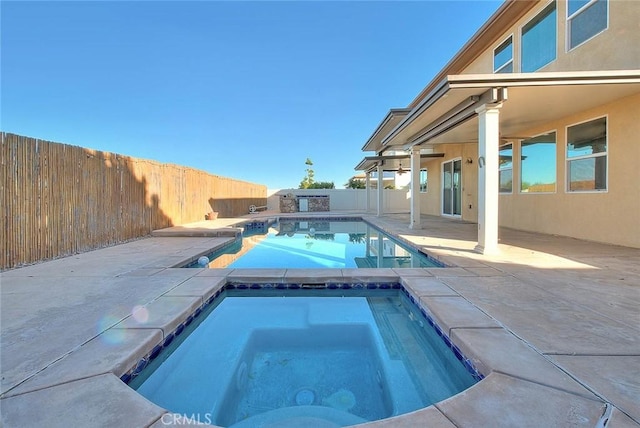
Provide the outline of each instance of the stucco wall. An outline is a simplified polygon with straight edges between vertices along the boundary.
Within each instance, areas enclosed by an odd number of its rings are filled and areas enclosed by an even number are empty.
[[[367,191],[360,189],[272,189],[268,190],[267,209],[271,211],[279,211],[279,201],[280,195],[286,195],[290,193],[294,195],[328,195],[330,199],[330,211],[365,211],[367,202]],[[410,208],[409,190],[405,189],[384,189],[383,202],[384,200],[383,209],[385,213],[404,212],[408,212]],[[369,199],[369,211],[374,213],[377,209],[377,189],[371,189]]]
[[[420,194],[421,200],[421,213],[432,215],[441,215],[442,211],[442,163],[461,158],[462,162],[462,188],[461,195],[462,199],[461,218],[464,220],[473,222],[477,221],[477,161],[478,155],[477,148],[477,144],[448,144],[436,146],[435,153],[444,153],[444,157],[440,158],[432,158],[421,162],[421,168],[427,168],[428,174],[428,192]],[[472,163],[467,163],[467,159],[471,159]]]
[[[566,1],[558,1],[556,6],[557,20],[557,42],[556,59],[539,70],[546,72],[559,71],[633,69],[640,68],[640,43],[638,43],[638,34],[640,34],[640,4],[635,1],[629,1],[609,0],[609,24],[608,28],[596,36],[568,52],[566,46],[566,23],[567,5]],[[509,35],[513,35],[514,72],[520,72],[520,36],[522,27],[527,23],[550,3],[542,2],[537,7],[504,31],[497,41],[466,68],[462,74],[487,73],[493,73],[493,52]]]
[[[556,157],[557,167],[557,191],[551,194],[527,194],[518,192],[519,162],[514,164],[514,193],[510,195],[500,195],[499,225],[519,229],[574,237],[589,240],[635,247],[640,247],[640,168],[637,163],[640,158],[640,122],[638,118],[638,107],[640,103],[640,94],[628,98],[553,122],[542,128],[529,130],[533,134],[555,129],[557,133]],[[608,137],[608,190],[599,192],[566,192],[566,127],[581,122],[607,115]],[[514,147],[514,154],[519,148],[517,142]]]
[[[521,135],[537,135],[551,131],[556,131],[556,191],[552,193],[519,193],[520,164],[517,160],[513,165],[514,189],[512,194],[500,196],[499,221],[501,226],[542,233],[553,234],[640,248],[640,167],[636,165],[640,157],[640,93],[624,99],[567,117],[559,118],[534,129],[522,130]],[[609,0],[608,28],[570,51],[566,48],[567,1],[559,0],[556,6],[557,40],[556,59],[539,70],[543,72],[640,69],[640,44],[637,39],[640,32],[640,7],[638,2]],[[567,192],[566,127],[598,118],[607,116],[607,191]],[[478,143],[435,145],[434,152],[444,153],[444,157],[422,160],[421,167],[428,169],[428,192],[419,194],[422,214],[442,215],[442,163],[458,158],[462,160],[462,220],[477,222]],[[509,36],[513,37],[514,72],[520,72],[520,36],[522,27],[547,6],[550,1],[541,1],[532,10],[502,31],[491,45],[462,71],[463,74],[487,74],[493,72],[493,51]],[[520,142],[516,140],[513,147],[515,160],[519,159]],[[467,157],[474,162],[467,163]]]
[[[514,194],[500,196],[499,222],[501,226],[537,232],[561,235],[640,248],[640,168],[636,164],[640,156],[640,94],[548,123],[538,128],[523,131],[523,135],[534,135],[555,130],[557,134],[556,157],[556,192],[549,194],[519,193],[520,164],[516,161],[513,167]],[[609,24],[606,30],[568,52],[566,46],[566,26],[567,2],[563,0],[557,2],[557,58],[538,71],[558,71],[636,69],[640,68],[640,44],[637,37],[640,32],[640,6],[634,1],[609,1]],[[566,126],[607,115],[608,137],[608,189],[603,192],[566,192]],[[477,144],[454,145],[435,147],[436,151],[445,153],[444,161],[458,156],[464,159],[469,156],[475,160],[473,165],[463,163],[463,201],[462,219],[477,222]],[[520,36],[522,27],[550,3],[545,0],[504,31],[488,49],[463,70],[464,74],[493,73],[493,52],[509,35],[513,35],[514,72],[520,72]],[[429,162],[429,195],[423,198],[421,210],[425,213],[439,215],[441,211],[441,159]],[[519,149],[519,141],[514,143],[514,155]],[[467,208],[471,202],[473,209]]]
[[[640,139],[640,122],[637,117],[640,104],[640,93],[611,104],[605,105],[528,130],[524,135],[534,135],[555,130],[557,134],[556,155],[556,192],[540,194],[519,192],[520,162],[515,162],[513,167],[514,187],[513,194],[500,194],[499,221],[500,226],[529,231],[567,236],[593,241],[636,247],[640,247]],[[566,127],[603,116],[607,116],[608,138],[608,191],[590,192],[567,192]],[[436,152],[445,154],[444,158],[435,158],[422,163],[428,170],[428,193],[421,193],[421,210],[422,214],[441,215],[442,207],[442,163],[457,158],[462,159],[462,220],[477,222],[477,155],[477,144],[448,144],[434,147]],[[519,152],[519,141],[514,141],[514,154]],[[466,163],[467,158],[472,159],[473,163]]]

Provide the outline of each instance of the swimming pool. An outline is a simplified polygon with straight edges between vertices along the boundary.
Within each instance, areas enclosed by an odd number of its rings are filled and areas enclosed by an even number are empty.
[[[476,383],[481,377],[443,336],[425,312],[414,305],[400,284],[378,284],[376,290],[366,290],[356,286],[342,289],[308,290],[283,290],[276,286],[253,291],[240,285],[230,285],[212,302],[209,314],[198,323],[193,323],[192,332],[173,343],[129,384],[151,401],[171,411],[199,421],[238,428],[281,422],[293,423],[299,418],[343,426],[381,419],[419,409],[449,397]]]
[[[260,222],[245,224],[242,238],[223,248],[206,254],[210,268],[396,268],[443,267],[438,261],[400,242],[371,225],[359,219],[304,218],[290,219],[280,219],[276,223]],[[196,260],[185,267],[204,267]]]

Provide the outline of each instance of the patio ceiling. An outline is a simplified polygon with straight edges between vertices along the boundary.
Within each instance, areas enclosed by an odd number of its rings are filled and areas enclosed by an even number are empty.
[[[640,70],[618,70],[614,71],[494,74],[484,75],[458,75],[448,76],[419,102],[380,142],[385,149],[408,149],[417,145],[432,144],[478,142],[478,119],[474,109],[486,103],[503,102],[500,112],[500,131],[503,139],[527,138],[522,132],[545,123],[629,96],[640,93]]]
[[[365,157],[355,168],[356,170],[368,172],[376,170],[377,167],[380,163],[383,167],[383,171],[398,171],[402,163],[402,170],[408,172],[410,171],[410,154],[405,155],[374,156]],[[420,159],[444,157],[444,153],[434,153],[432,154],[421,154]]]

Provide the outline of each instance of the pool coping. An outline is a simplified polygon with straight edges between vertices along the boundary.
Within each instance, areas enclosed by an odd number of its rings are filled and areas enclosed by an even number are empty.
[[[484,380],[451,398],[414,412],[379,421],[369,422],[363,425],[370,428],[382,427],[390,423],[410,426],[416,423],[434,425],[443,424],[443,417],[455,426],[460,426],[456,419],[460,414],[459,408],[471,405],[470,397],[479,397],[480,401],[487,401],[486,397],[494,396],[493,411],[487,412],[486,404],[482,404],[482,413],[495,415],[494,411],[504,411],[504,403],[496,391],[517,386],[536,387],[546,392],[527,399],[527,405],[546,414],[554,415],[550,410],[556,407],[566,409],[565,401],[575,408],[588,409],[591,421],[597,421],[604,409],[605,403],[539,353],[529,344],[517,337],[446,284],[433,276],[405,276],[391,269],[376,269],[376,276],[371,278],[348,271],[325,272],[325,280],[365,284],[372,281],[396,281],[407,289],[416,304],[430,315],[449,338],[485,376]],[[153,315],[149,318],[138,317],[134,313],[43,371],[5,394],[2,399],[18,401],[28,396],[67,387],[77,382],[86,382],[95,377],[103,381],[104,376],[123,377],[132,370],[141,370],[144,365],[139,363],[158,351],[158,347],[166,341],[197,312],[221,292],[227,283],[297,283],[306,276],[318,282],[315,272],[304,270],[238,270],[227,273],[211,269],[194,269],[198,271],[193,277],[158,297],[140,310]],[[91,367],[80,377],[66,376],[80,361],[92,361],[103,337],[118,334],[138,333],[147,332],[145,340],[120,351],[119,357],[112,361]],[[121,382],[119,386],[111,385],[111,394],[134,395],[129,401],[146,409],[155,408],[158,418],[151,426],[164,426],[167,421],[184,423],[188,417],[206,422],[206,415],[176,415],[149,402]],[[563,398],[550,403],[548,399],[550,393]],[[486,356],[486,347],[492,348],[492,355]],[[481,342],[477,341],[478,334],[486,339]],[[56,376],[56,371],[64,376]],[[470,332],[474,338],[469,339]]]

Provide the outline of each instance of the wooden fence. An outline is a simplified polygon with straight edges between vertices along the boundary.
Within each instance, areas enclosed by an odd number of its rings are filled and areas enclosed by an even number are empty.
[[[195,169],[30,138],[7,133],[1,133],[2,145],[0,155],[0,202],[2,209],[0,228],[2,250],[0,256],[0,271],[11,268],[116,244],[147,235],[155,229],[202,220],[207,212],[218,211],[220,217],[232,217],[247,213],[250,205],[266,205],[267,190],[265,186],[212,175]]]

